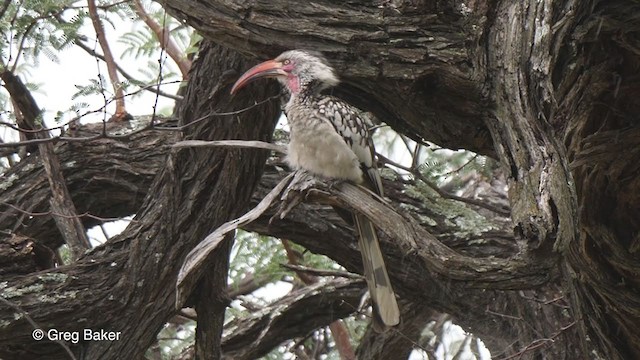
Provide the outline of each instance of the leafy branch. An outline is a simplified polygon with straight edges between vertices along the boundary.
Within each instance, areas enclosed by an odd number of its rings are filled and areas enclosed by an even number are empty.
[[[183,79],[188,79],[189,71],[191,68],[191,62],[185,55],[184,51],[182,51],[171,35],[167,26],[162,26],[149,15],[145,10],[140,0],[134,0],[132,6],[137,14],[153,32],[159,41],[161,46],[179,67]]]

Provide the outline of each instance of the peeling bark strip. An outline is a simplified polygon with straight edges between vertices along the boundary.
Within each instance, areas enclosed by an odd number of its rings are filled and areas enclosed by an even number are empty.
[[[252,148],[270,150],[283,154],[287,154],[287,147],[278,145],[275,144],[257,141],[228,140],[214,141],[208,141],[188,140],[179,142],[173,145],[174,148],[195,147],[224,147],[247,148]]]
[[[289,175],[282,180],[256,207],[239,218],[226,222],[209,235],[192,250],[187,255],[179,272],[176,284],[176,310],[181,309],[189,293],[184,290],[191,289],[196,281],[201,277],[209,256],[220,244],[227,234],[231,233],[260,217],[280,194],[293,176]]]
[[[63,144],[57,148],[62,163],[69,165],[64,170],[72,194],[83,197],[83,204],[90,207],[81,209],[100,216],[122,216],[138,211],[141,201],[151,189],[154,176],[165,164],[166,155],[175,139],[173,132],[151,131],[132,137],[131,142],[120,142],[113,139],[105,139],[92,143]],[[395,280],[401,288],[403,297],[414,299],[421,304],[426,303],[458,316],[493,348],[501,350],[518,340],[516,329],[521,326],[531,333],[525,338],[536,339],[540,335],[531,329],[532,324],[553,323],[546,318],[555,314],[562,320],[562,308],[557,306],[558,301],[543,306],[546,316],[542,317],[526,310],[529,305],[539,307],[540,303],[522,304],[520,294],[468,289],[454,293],[449,278],[434,278],[432,286],[425,286],[426,259],[414,261],[402,246],[393,239],[382,237],[385,255],[394,271]],[[314,252],[328,255],[353,272],[360,272],[360,256],[356,249],[353,233],[330,208],[318,205],[302,204],[291,211],[285,219],[269,222],[275,214],[273,208],[245,228],[266,235],[288,237]],[[424,224],[439,240],[460,252],[478,257],[490,254],[496,258],[508,258],[516,253],[516,248],[505,219],[496,218],[492,211],[490,225],[482,233],[466,233],[454,222],[438,220],[437,226]],[[441,213],[436,210],[452,206],[439,198],[417,197],[399,181],[385,180],[384,186],[391,201],[421,219],[450,219],[477,218],[483,212],[468,206],[466,213]],[[1,197],[11,203],[26,203],[36,212],[48,199],[46,179],[35,165],[38,159],[26,159],[5,176],[9,179],[19,178],[25,180],[8,187]],[[18,219],[4,208],[0,215],[0,228],[14,228],[18,231],[39,234],[54,248],[61,243],[60,236],[49,232],[56,227],[43,216],[35,216],[31,219]],[[251,203],[258,204],[286,175],[283,163],[268,166]],[[532,314],[520,320],[478,312],[469,314],[469,307],[479,307],[497,313],[505,311]],[[90,307],[100,314],[110,314],[112,306],[109,302],[96,305],[78,300],[79,313]],[[259,348],[287,340],[286,335],[266,330],[268,343],[254,345]],[[503,183],[497,182],[489,202],[494,203],[504,202]],[[250,330],[239,329],[236,340],[252,344],[253,338]],[[122,264],[122,260],[110,258],[107,252],[103,269],[109,274],[113,273],[112,263]],[[93,286],[95,294],[112,291],[113,283],[105,282],[104,288]],[[386,352],[397,353],[405,348],[401,343],[391,342],[398,345],[383,347]],[[537,293],[539,299],[557,299],[557,292]],[[91,135],[92,126],[82,126],[78,136]],[[501,324],[501,339],[496,338],[495,323]],[[113,251],[127,243],[116,239]],[[548,270],[543,268],[540,277],[548,276]],[[44,287],[47,292],[55,293],[55,288]],[[93,218],[83,217],[83,221],[96,222]],[[135,219],[132,226],[144,226]],[[94,283],[100,283],[100,277],[95,277]],[[379,340],[372,340],[372,344],[380,344]],[[524,341],[522,348],[530,343]],[[420,252],[421,257],[429,254]]]

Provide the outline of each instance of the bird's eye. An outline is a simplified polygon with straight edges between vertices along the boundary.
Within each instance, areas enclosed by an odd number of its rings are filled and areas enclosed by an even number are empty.
[[[291,60],[290,59],[286,59],[283,61],[283,65],[287,65],[291,64]]]

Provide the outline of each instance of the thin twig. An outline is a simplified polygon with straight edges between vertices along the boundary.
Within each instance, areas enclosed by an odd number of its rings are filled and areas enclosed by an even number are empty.
[[[87,212],[77,215],[68,215],[57,213],[51,211],[43,212],[31,212],[20,208],[12,204],[2,201],[0,203],[17,211],[26,215],[35,217],[36,216],[56,216],[68,218],[80,218],[85,217],[104,222],[108,222],[122,220],[122,218],[107,218],[101,217],[91,214]],[[134,222],[137,220],[132,220],[130,221]]]
[[[161,43],[161,47],[158,62],[159,66],[158,71],[157,84],[156,88],[159,92],[160,88],[160,84],[162,83],[163,75],[163,68],[165,56],[165,48]],[[152,115],[150,123],[151,127],[155,126],[155,122],[156,118],[157,108],[159,97],[160,96],[156,95],[154,101]],[[163,29],[162,27],[163,35],[166,28],[164,26],[166,19],[166,11],[163,11]],[[164,36],[161,38],[164,39]]]
[[[163,24],[161,25],[156,22],[145,10],[139,0],[134,0],[130,6],[134,9],[136,13],[154,33],[158,39],[162,50],[165,50],[169,56],[177,65],[181,73],[184,80],[188,79],[189,72],[191,68],[191,62],[185,55],[171,36],[167,27],[164,23],[166,18],[166,10],[164,13]]]
[[[225,140],[213,141],[191,140],[186,140],[175,143],[172,147],[174,148],[195,147],[227,147],[248,148],[252,148],[268,150],[278,152],[284,154],[288,153],[286,147],[266,142],[250,140]]]
[[[567,325],[560,327],[560,329],[549,338],[545,338],[537,339],[533,341],[522,349],[516,353],[506,357],[502,358],[498,360],[508,360],[512,359],[517,358],[519,359],[523,357],[525,353],[534,350],[543,346],[550,342],[554,342],[561,334],[575,325],[577,321],[573,321]]]
[[[316,276],[329,277],[327,276],[357,279],[362,280],[365,278],[361,275],[344,271],[328,270],[312,268],[300,265],[290,264],[280,264],[280,266],[297,272],[303,272],[315,275]]]
[[[431,188],[440,196],[447,199],[458,201],[481,207],[506,217],[510,217],[510,211],[502,209],[484,202],[451,194],[444,191],[430,181],[417,170],[402,165],[378,153],[377,157],[385,163],[408,172]]]
[[[140,86],[141,89],[152,92],[161,96],[175,100],[182,100],[182,97],[178,95],[170,94],[155,88],[156,83],[151,85]],[[74,41],[75,45],[82,49],[90,55],[99,59],[106,62],[105,57],[97,52],[86,45],[79,38]],[[123,75],[130,82],[136,84],[142,83],[142,81],[136,79],[122,68],[119,64],[115,63],[116,67],[119,73]]]
[[[410,139],[409,139],[405,136],[401,134],[398,134],[399,137],[404,144],[407,150],[411,155],[412,151],[410,144]]]
[[[449,171],[440,175],[441,176],[448,176],[454,174],[458,172],[475,160],[479,155],[478,154],[474,154],[474,156],[462,165],[456,169]]]
[[[486,308],[485,313],[497,316],[508,319],[515,320],[524,320],[522,317],[505,314],[492,311],[492,310],[487,309]]]
[[[125,134],[115,135],[104,133],[86,137],[71,137],[59,136],[46,139],[37,139],[14,142],[0,143],[0,148],[10,148],[52,142],[52,143],[63,142],[75,143],[86,142],[102,139],[110,139],[121,140],[128,139],[133,136],[150,130],[167,131],[181,131],[200,122],[216,116],[227,116],[240,114],[250,110],[253,108],[270,101],[279,98],[279,96],[272,96],[268,98],[248,107],[236,111],[219,113],[213,112],[203,116],[185,125],[174,127],[153,127],[147,126],[142,128]]]
[[[109,99],[105,99],[105,103],[99,108],[93,110],[89,110],[80,115],[78,115],[70,120],[60,125],[52,127],[46,128],[43,127],[35,129],[30,129],[22,128],[10,123],[4,121],[0,121],[0,125],[5,126],[22,133],[34,133],[49,132],[53,130],[59,130],[64,128],[88,115],[104,111],[108,105],[115,101],[115,97]],[[124,95],[126,97],[135,95],[143,90],[147,90],[147,87],[152,87],[157,85],[148,85],[139,89],[135,91]],[[178,82],[180,81],[171,81],[163,84],[169,84]],[[219,113],[222,115],[229,115],[229,113]],[[212,115],[216,115],[216,113],[212,113]],[[175,127],[170,129],[176,129]],[[102,77],[99,75],[100,79]]]
[[[32,29],[33,29],[38,22],[38,20],[34,19],[27,27],[20,41],[20,43],[18,47],[16,56],[15,56],[13,64],[10,69],[10,71],[14,74],[17,67],[19,61],[18,61],[21,55],[24,51],[24,46],[27,38]],[[9,59],[11,59],[11,56],[9,56]]]
[[[416,168],[419,166],[420,158],[420,154],[423,148],[423,145],[416,143],[415,142],[415,147],[413,151],[412,158],[412,163],[411,168]]]

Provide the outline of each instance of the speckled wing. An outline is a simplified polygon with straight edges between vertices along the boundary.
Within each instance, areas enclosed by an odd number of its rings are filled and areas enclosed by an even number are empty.
[[[384,196],[382,184],[379,172],[374,158],[375,154],[374,146],[369,131],[371,125],[360,110],[334,97],[327,96],[319,101],[317,104],[319,108],[332,123],[337,133],[339,133],[355,154],[361,163],[361,167],[367,178],[366,181],[378,195]]]

